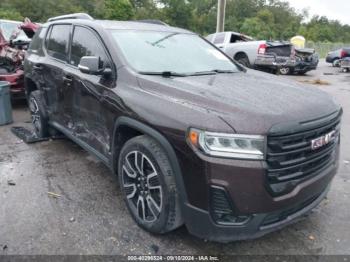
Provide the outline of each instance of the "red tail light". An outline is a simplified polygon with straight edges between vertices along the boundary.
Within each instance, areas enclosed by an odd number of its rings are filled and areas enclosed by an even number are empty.
[[[341,58],[343,58],[347,56],[348,55],[346,51],[344,50],[342,50],[341,53]]]
[[[263,44],[260,44],[258,50],[258,54],[265,54],[267,46],[264,42]]]

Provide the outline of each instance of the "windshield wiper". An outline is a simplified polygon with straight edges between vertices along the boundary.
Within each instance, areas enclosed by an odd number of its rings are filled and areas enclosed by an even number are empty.
[[[149,75],[159,75],[165,77],[173,77],[171,76],[178,77],[185,77],[189,75],[187,74],[181,73],[170,71],[165,71],[161,72],[139,72],[140,74]]]
[[[168,35],[150,44],[154,46],[155,46],[160,43],[166,40],[167,39],[168,39],[174,36],[180,34],[178,33],[172,33]]]
[[[237,71],[229,70],[213,69],[214,70],[205,71],[195,72],[190,74],[191,76],[206,75],[212,75],[224,73],[234,73]]]
[[[140,74],[149,75],[159,75],[165,77],[184,77],[191,76],[210,75],[214,75],[224,73],[234,73],[237,71],[229,70],[214,69],[214,70],[207,71],[203,71],[191,73],[185,74],[187,73],[180,73],[172,71],[154,72],[148,72],[142,71],[144,72],[139,72]]]
[[[211,71],[214,71],[212,72],[221,73],[236,73],[236,71],[232,70],[227,70],[219,69],[215,69]]]

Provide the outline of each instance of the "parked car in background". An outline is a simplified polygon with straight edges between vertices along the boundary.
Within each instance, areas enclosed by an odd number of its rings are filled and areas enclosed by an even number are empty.
[[[345,58],[346,57],[350,57],[350,47],[345,47],[340,49],[339,49],[329,52],[326,57],[326,61],[327,63],[331,63],[333,66],[334,67],[339,67],[341,59]]]
[[[223,52],[194,33],[180,28],[142,22],[93,20],[89,15],[75,14],[51,19],[36,32],[25,60],[25,82],[33,125],[38,136],[49,136],[51,130],[56,129],[97,157],[118,177],[121,194],[132,217],[141,228],[153,233],[164,234],[185,224],[190,233],[202,238],[224,242],[258,237],[287,225],[306,215],[326,197],[338,165],[342,109],[330,95],[317,89],[252,70],[247,70],[226,56]]]
[[[37,24],[32,23],[29,19],[25,19],[24,23],[16,21],[0,20],[0,81],[6,81],[10,83],[10,91],[12,99],[21,99],[25,98],[25,92],[23,78],[23,63],[26,51],[30,43],[30,39],[34,34],[38,26]]]
[[[295,73],[304,74],[309,71],[316,69],[319,61],[318,57],[314,49],[296,49],[290,42],[278,41],[268,41],[264,40],[256,41],[251,37],[235,32],[221,32],[223,33],[218,33],[207,36],[207,39],[225,52],[230,58],[234,59],[246,67],[276,72],[280,74],[290,74]]]

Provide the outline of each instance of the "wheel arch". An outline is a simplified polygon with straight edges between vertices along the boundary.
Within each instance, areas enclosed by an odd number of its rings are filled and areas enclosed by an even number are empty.
[[[25,89],[26,97],[29,98],[30,93],[34,91],[39,90],[38,86],[31,78],[27,77],[25,77],[24,81],[24,85]]]
[[[128,139],[124,141],[120,141],[120,135],[117,134],[124,128],[127,128],[128,130],[132,130],[133,134],[131,134],[130,139],[136,135],[147,135],[153,138],[160,144],[167,154],[169,158],[171,166],[174,172],[176,185],[177,186],[180,199],[181,207],[183,209],[184,204],[188,202],[187,199],[187,195],[184,184],[181,168],[174,149],[167,139],[163,135],[153,128],[132,118],[122,116],[117,119],[115,123],[113,133],[112,146],[111,167],[114,173],[114,174],[118,175],[118,162],[119,156],[121,149],[124,144]]]
[[[235,53],[233,58],[236,60],[242,57],[244,57],[248,58],[249,61],[249,58],[247,54],[243,51],[238,51],[240,52]]]

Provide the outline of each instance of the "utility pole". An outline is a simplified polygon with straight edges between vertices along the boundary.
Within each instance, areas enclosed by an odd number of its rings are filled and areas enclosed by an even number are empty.
[[[217,27],[216,32],[222,32],[224,31],[225,15],[226,4],[226,0],[218,0],[218,4],[217,21]]]

